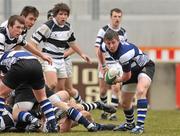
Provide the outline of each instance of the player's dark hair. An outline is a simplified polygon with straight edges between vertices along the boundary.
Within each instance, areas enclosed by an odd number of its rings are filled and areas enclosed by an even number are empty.
[[[25,25],[25,19],[21,16],[17,15],[13,15],[9,17],[11,18],[8,19],[8,27],[11,26],[12,26],[16,23],[14,22],[17,21],[21,24]]]
[[[38,17],[39,15],[39,11],[35,8],[37,7],[29,6],[25,6],[22,10],[20,14],[20,15],[25,17],[29,15],[30,14],[31,14],[35,17]]]
[[[115,39],[119,41],[119,36],[117,32],[110,29],[105,33],[104,38],[103,40],[106,41],[107,40],[111,40]]]
[[[53,15],[54,17],[58,15],[57,14],[60,12],[58,11],[63,11],[67,12],[68,16],[69,16],[70,12],[70,9],[68,5],[64,3],[59,3],[55,5],[54,6],[53,11]]]
[[[53,17],[53,10],[51,8],[47,13],[47,19],[49,20],[50,17]]]
[[[122,13],[122,10],[118,8],[115,8],[110,11],[110,16],[112,16],[113,12]]]

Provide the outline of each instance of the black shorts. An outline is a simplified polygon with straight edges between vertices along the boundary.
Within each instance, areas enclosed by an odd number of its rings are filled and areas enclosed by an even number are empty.
[[[14,102],[16,103],[21,102],[25,102],[26,101],[34,103],[37,102],[35,97],[33,93],[33,91],[31,87],[32,86],[30,86],[27,84],[22,84],[16,88],[15,91],[15,98]]]
[[[4,84],[13,89],[17,88],[18,86],[22,84],[26,84],[33,88],[34,90],[38,90],[43,88],[45,84],[44,78],[43,75],[42,67],[38,60],[34,59],[23,59],[18,61],[14,64],[12,65],[10,69],[6,74],[3,80],[2,80]]]
[[[31,86],[26,85],[28,84],[23,84],[19,86],[17,86],[19,87],[15,89],[15,99],[14,101],[15,103],[28,101],[29,102],[35,103],[37,102],[32,90]],[[54,92],[50,90],[46,85],[45,88],[45,89],[47,97],[49,97],[54,94]]]
[[[154,62],[150,60],[144,67],[137,70],[135,70],[130,73],[132,73],[131,78],[127,81],[122,83],[124,84],[122,85],[132,83],[137,83],[138,81],[138,76],[140,73],[144,73],[150,77],[152,81],[153,79],[153,78],[155,71],[155,66]]]

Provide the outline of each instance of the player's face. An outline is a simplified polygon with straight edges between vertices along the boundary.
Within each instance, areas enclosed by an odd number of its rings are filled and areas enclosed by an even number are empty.
[[[20,23],[16,20],[14,25],[12,26],[7,27],[9,28],[10,37],[13,38],[18,38],[21,34],[24,29],[24,25]]]
[[[59,11],[55,18],[59,25],[64,25],[68,18],[69,17],[67,12],[65,11]]]
[[[25,17],[25,28],[30,29],[35,23],[37,19],[37,17],[36,17],[32,14],[31,13],[29,14]]]
[[[119,40],[115,39],[111,39],[113,40],[106,40],[104,41],[108,49],[111,53],[115,53],[117,51],[119,44]]]
[[[113,28],[118,28],[120,25],[121,20],[122,16],[122,13],[118,13],[114,11],[115,12],[112,12],[111,20],[111,24]]]

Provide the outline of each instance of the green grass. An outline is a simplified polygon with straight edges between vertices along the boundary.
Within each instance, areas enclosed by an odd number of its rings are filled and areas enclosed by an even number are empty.
[[[180,136],[180,111],[176,110],[168,111],[154,111],[150,110],[148,113],[147,118],[145,124],[145,133],[141,135],[143,136]],[[59,135],[68,136],[133,136],[133,134],[131,134],[128,132],[116,132],[110,131],[94,132],[96,133],[91,132],[91,133],[86,131],[86,129],[81,126],[80,126],[73,128],[71,132],[67,133],[59,134],[54,134],[34,133],[1,133],[0,135],[3,136],[55,136]],[[118,124],[123,122],[124,120],[124,116],[121,110],[119,110],[118,113],[118,121],[103,121],[99,119],[99,117],[100,111],[95,111],[93,112],[93,116],[97,122],[102,123],[111,123]]]

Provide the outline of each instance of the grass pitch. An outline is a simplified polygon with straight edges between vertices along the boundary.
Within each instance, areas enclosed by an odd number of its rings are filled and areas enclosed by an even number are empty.
[[[180,136],[180,111],[176,110],[166,111],[156,111],[150,110],[148,113],[147,118],[145,124],[145,133],[141,135],[143,136]],[[57,136],[61,135],[66,136],[132,136],[135,134],[131,134],[128,132],[118,132],[110,131],[92,132],[87,132],[87,130],[81,126],[79,126],[74,128],[73,128],[71,132],[67,133],[60,134],[60,133],[55,134],[35,133],[0,133],[0,136]],[[103,123],[110,123],[119,124],[123,122],[124,122],[124,116],[121,110],[118,111],[118,121],[107,121],[101,120],[99,119],[100,111],[97,110],[92,112],[96,122]]]

